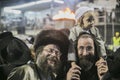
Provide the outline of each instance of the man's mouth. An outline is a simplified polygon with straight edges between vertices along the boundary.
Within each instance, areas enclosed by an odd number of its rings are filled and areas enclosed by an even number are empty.
[[[49,65],[50,64],[53,64],[54,66],[55,62],[55,61],[48,60]]]
[[[49,58],[48,61],[48,63],[52,64],[56,64],[57,62],[58,61],[54,58]]]

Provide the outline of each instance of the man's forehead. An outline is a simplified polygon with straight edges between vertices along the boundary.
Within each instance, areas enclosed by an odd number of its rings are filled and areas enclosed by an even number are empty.
[[[83,43],[87,43],[88,44],[93,43],[93,39],[88,37],[86,38],[79,38],[78,43],[79,44]]]
[[[94,45],[94,42],[92,38],[90,37],[80,37],[78,40],[77,44],[79,45],[77,46],[84,45],[84,46],[87,45],[85,46],[90,45]]]
[[[83,34],[79,36],[78,39],[84,38],[82,39],[91,38],[93,41],[93,39],[92,35],[88,34]]]
[[[57,45],[53,44],[49,44],[44,47],[45,48],[55,48],[59,49],[59,47]]]

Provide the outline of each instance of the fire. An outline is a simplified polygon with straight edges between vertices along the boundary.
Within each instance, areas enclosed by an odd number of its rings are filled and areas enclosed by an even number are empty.
[[[66,19],[75,20],[75,14],[68,8],[67,8],[63,11],[59,11],[58,14],[57,13],[54,17],[53,15],[53,20],[57,20]]]

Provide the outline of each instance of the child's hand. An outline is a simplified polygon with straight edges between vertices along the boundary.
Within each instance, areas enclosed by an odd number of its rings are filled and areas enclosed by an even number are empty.
[[[101,80],[104,75],[108,70],[107,62],[102,58],[100,58],[96,63],[98,74],[100,80]]]
[[[80,73],[81,68],[79,66],[75,65],[71,67],[67,73],[67,77],[66,80],[80,80],[80,76],[81,72]]]

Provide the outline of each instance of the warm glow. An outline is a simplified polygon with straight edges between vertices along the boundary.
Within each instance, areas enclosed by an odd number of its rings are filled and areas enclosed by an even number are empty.
[[[68,8],[67,8],[63,11],[59,11],[58,14],[57,13],[54,17],[53,15],[53,20],[68,19],[75,20],[75,14]]]

